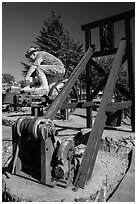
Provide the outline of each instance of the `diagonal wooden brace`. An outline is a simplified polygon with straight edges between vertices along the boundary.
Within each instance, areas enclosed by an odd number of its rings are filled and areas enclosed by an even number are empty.
[[[46,115],[44,117],[53,120],[57,112],[61,107],[66,98],[69,94],[71,91],[71,90],[80,74],[83,72],[87,63],[90,59],[93,54],[94,48],[92,48],[90,47],[80,61],[77,66],[72,73],[65,85],[61,91],[57,96],[53,102],[49,107],[47,110]]]
[[[98,65],[97,61],[96,63],[93,59],[89,60],[91,61],[91,63],[101,76],[103,75],[107,81],[108,75],[100,65]],[[127,91],[122,85],[117,82],[116,85],[116,89],[120,92],[122,92],[120,93],[124,95],[129,99],[131,99],[130,92]],[[125,53],[123,57],[123,59],[121,65],[127,60],[127,54]],[[98,93],[100,91],[96,92],[98,91],[94,91],[92,94],[91,99],[92,100]]]
[[[124,40],[123,39],[120,43],[119,47],[113,62],[111,70],[104,92],[102,99],[96,118],[93,128],[91,132],[88,140],[87,147],[84,154],[81,165],[78,172],[74,185],[75,185],[75,190],[77,190],[79,188],[84,188],[84,187],[86,183],[91,177],[92,172],[94,167],[95,162],[99,147],[100,143],[100,142],[104,128],[105,123],[107,118],[106,111],[107,106],[110,102],[112,97],[120,67],[125,50],[126,46],[126,41]]]

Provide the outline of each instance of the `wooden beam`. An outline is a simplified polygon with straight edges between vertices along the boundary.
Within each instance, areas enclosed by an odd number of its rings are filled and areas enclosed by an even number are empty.
[[[76,67],[71,75],[65,85],[61,91],[57,96],[53,102],[49,107],[47,110],[46,115],[43,117],[53,120],[57,112],[61,107],[63,103],[64,102],[71,91],[71,90],[79,75],[83,72],[85,68],[87,63],[93,54],[94,49],[90,47],[89,48],[78,64],[77,67]]]
[[[87,102],[92,100],[91,99],[90,97],[92,92],[91,87],[92,89],[92,82],[91,77],[92,79],[92,72],[90,59],[86,66],[86,98]],[[85,33],[85,50],[89,50],[88,49],[91,45],[91,33],[90,29],[88,30],[86,30]],[[89,109],[89,106],[86,110],[86,114],[87,118],[86,123],[87,121],[87,128],[93,127],[92,126],[92,111],[91,106]]]
[[[91,28],[99,27],[99,26],[104,24],[106,22],[113,22],[111,23],[125,19],[126,17],[130,18],[135,16],[135,10],[130,10],[130,11],[118,14],[119,15],[116,15],[106,18],[90,23],[86,24],[81,26],[81,29],[84,31],[88,29],[93,29]]]
[[[90,108],[94,106],[93,102],[91,101],[87,102],[83,102],[69,103],[63,103],[62,108],[61,106],[60,110],[67,109],[83,108]]]
[[[117,53],[113,61],[112,67],[104,92],[101,103],[99,109],[97,113],[96,119],[94,123],[94,125],[89,137],[86,149],[83,157],[82,162],[80,167],[74,184],[75,186],[75,190],[79,188],[84,188],[85,184],[88,182],[91,177],[91,176],[95,162],[99,147],[100,143],[100,142],[104,128],[107,117],[106,112],[107,104],[111,102],[111,100],[115,86],[120,67],[124,53],[126,47],[126,43],[123,39],[120,43]]]
[[[131,106],[132,106],[132,101],[127,101],[123,102],[111,103],[107,105],[106,112],[114,112],[121,109],[127,108]]]
[[[117,48],[115,48],[111,49],[102,51],[98,51],[94,52],[93,57],[93,58],[98,57],[109,55],[111,55],[116,54],[117,50]]]
[[[93,107],[94,107],[94,102],[90,101],[91,102],[84,102],[68,103],[63,103],[62,108],[61,106],[60,110],[68,109],[83,108],[81,109],[85,108],[90,107],[88,108]],[[130,107],[132,104],[132,102],[130,101],[126,101],[124,102],[110,103],[107,105],[106,112],[114,112],[118,110]]]

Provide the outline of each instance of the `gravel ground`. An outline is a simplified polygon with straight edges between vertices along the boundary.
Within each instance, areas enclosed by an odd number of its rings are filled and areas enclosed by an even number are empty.
[[[10,158],[11,158],[12,154],[12,141],[3,141],[2,144],[2,167],[4,167],[7,163]]]

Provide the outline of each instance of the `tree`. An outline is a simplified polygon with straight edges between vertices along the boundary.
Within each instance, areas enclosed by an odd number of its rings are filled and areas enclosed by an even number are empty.
[[[129,90],[128,85],[128,71],[126,63],[121,66],[117,81],[120,84],[127,90]],[[107,56],[109,57],[105,57],[96,59],[97,63],[102,67],[107,74],[109,74],[111,69],[114,57],[115,56]],[[95,88],[99,83],[99,82],[102,78],[96,70],[95,68],[92,68],[92,86],[94,90]],[[123,96],[122,96],[120,92],[115,88],[114,92],[115,100],[118,101],[126,100],[127,99]],[[104,88],[105,87],[102,87],[102,91]]]
[[[82,44],[81,45],[79,41],[77,42],[75,42],[73,38],[70,35],[68,31],[65,27],[61,21],[61,16],[56,16],[53,10],[51,15],[52,16],[48,18],[47,21],[43,21],[44,24],[41,30],[40,31],[40,35],[37,37],[35,42],[34,43],[41,49],[39,50],[44,50],[52,54],[57,57],[64,63],[66,70],[66,72],[64,78],[68,78],[72,72],[75,68],[79,61],[83,55]],[[25,69],[23,72],[24,76],[29,67],[27,64],[23,63],[22,64],[24,65]]]
[[[15,81],[15,77],[12,75],[8,73],[4,73],[3,75],[2,73],[2,82],[4,83],[6,83],[13,84],[11,83]]]

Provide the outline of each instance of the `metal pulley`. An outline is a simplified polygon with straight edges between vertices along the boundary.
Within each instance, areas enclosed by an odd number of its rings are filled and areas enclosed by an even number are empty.
[[[16,124],[16,130],[19,137],[21,137],[21,135],[24,129],[26,129],[26,125],[27,125],[31,118],[32,117],[25,116],[21,116],[21,117],[17,119]]]
[[[57,155],[58,159],[58,165],[55,167],[54,172],[55,176],[60,179],[66,179],[66,178],[68,179],[70,173],[73,165],[72,166],[72,161],[74,154],[74,142],[70,140],[69,141],[65,141],[60,144]]]
[[[20,137],[22,133],[25,132],[25,134],[32,138],[33,139],[45,139],[44,137],[44,133],[43,129],[47,129],[48,133],[55,132],[55,128],[53,123],[50,119],[46,119],[43,117],[32,117],[34,118],[30,117],[23,116],[19,118],[16,123],[16,125],[17,133]]]

